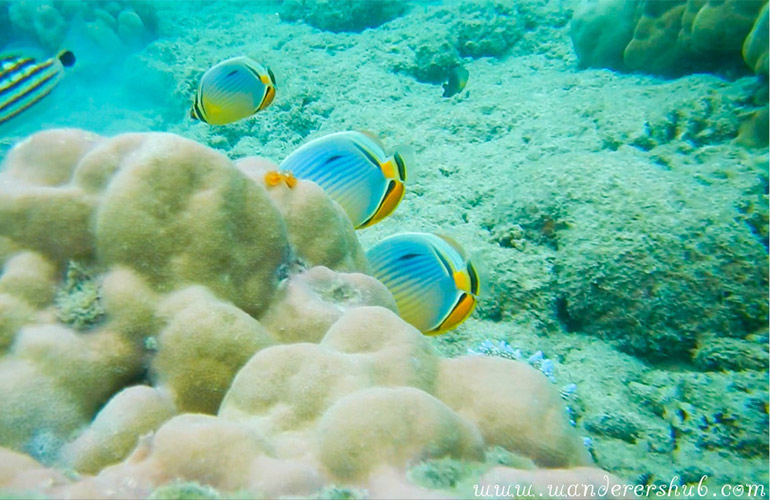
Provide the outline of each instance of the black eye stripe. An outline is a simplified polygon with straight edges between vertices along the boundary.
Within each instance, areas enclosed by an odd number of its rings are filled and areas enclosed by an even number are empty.
[[[343,156],[341,155],[333,155],[326,159],[322,165],[327,166],[343,158]]]
[[[411,254],[406,254],[398,258],[398,261],[405,261],[413,259],[420,256],[420,254],[414,253],[409,253]]]

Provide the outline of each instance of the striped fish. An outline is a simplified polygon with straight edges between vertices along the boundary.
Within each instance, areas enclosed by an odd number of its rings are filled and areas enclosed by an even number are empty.
[[[32,58],[20,56],[6,56],[0,57],[0,124],[4,123],[30,107],[47,95],[54,89],[64,74],[64,68],[72,66],[75,62],[74,54],[69,51],[62,51],[55,57],[42,62],[37,62]]]
[[[190,113],[191,118],[213,125],[225,125],[248,117],[268,107],[274,99],[276,83],[274,75],[270,69],[245,56],[240,56],[220,62],[204,73],[199,84]]]
[[[452,329],[469,317],[476,305],[481,289],[481,281],[477,269],[457,242],[445,236],[427,233],[403,233],[389,237],[375,245],[366,254],[373,276],[384,284],[394,297],[401,317],[427,335],[437,335]]]
[[[403,157],[398,151],[388,157],[378,139],[365,133],[354,131],[346,131],[332,134],[316,139],[302,146],[287,157],[279,166],[282,171],[291,172],[296,178],[310,180],[321,186],[330,197],[343,207],[356,229],[370,226],[386,217],[397,207],[404,195],[404,185],[407,175],[407,167]]]

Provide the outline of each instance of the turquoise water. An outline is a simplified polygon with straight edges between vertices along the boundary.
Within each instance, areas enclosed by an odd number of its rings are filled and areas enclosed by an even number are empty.
[[[0,495],[135,497],[192,496],[301,497],[474,497],[483,485],[534,487],[535,494],[556,496],[556,485],[575,485],[576,499],[587,496],[584,485],[627,484],[650,496],[675,486],[718,497],[768,498],[768,262],[767,1],[710,2],[627,0],[430,1],[321,0],[172,2],[0,0],[0,55],[17,54],[44,60],[67,48],[78,58],[50,95],[0,127],[0,357]],[[472,317],[445,335],[422,338],[397,320],[359,305],[398,310],[387,293],[370,282],[341,273],[368,272],[363,252],[386,237],[406,231],[440,232],[457,240],[488,277]],[[260,169],[232,163],[254,155],[279,163],[306,141],[344,130],[372,131],[387,146],[411,151],[406,194],[392,216],[357,232],[329,199],[310,188],[265,187]],[[215,63],[244,54],[269,67],[277,77],[274,103],[248,119],[217,127],[189,118],[200,77]],[[442,87],[459,66],[469,71],[466,87],[447,98]],[[119,134],[165,132],[202,144],[200,148],[178,138],[121,139]],[[55,133],[24,143],[31,134],[61,128],[79,128],[105,137]],[[344,334],[325,335],[336,320],[357,314]],[[304,272],[321,264],[337,273]],[[485,358],[509,359],[494,368]]]

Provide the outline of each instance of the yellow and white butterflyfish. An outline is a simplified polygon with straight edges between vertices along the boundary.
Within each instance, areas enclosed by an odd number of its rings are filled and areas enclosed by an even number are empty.
[[[74,65],[76,56],[70,51],[64,50],[55,57],[38,63],[34,58],[19,56],[0,56],[0,124],[9,120],[30,107],[39,101],[53,90],[64,75],[64,68]]]
[[[241,56],[228,59],[217,64],[204,73],[199,84],[190,113],[191,117],[212,125],[224,125],[246,118],[268,107],[274,99],[276,83],[274,75],[270,69],[245,56]]]
[[[378,222],[393,212],[404,196],[407,176],[407,166],[403,155],[397,151],[388,156],[377,138],[367,133],[355,131],[345,131],[321,137],[305,144],[290,154],[280,165],[281,171],[290,172],[298,179],[310,180],[321,186],[330,197],[342,206],[356,229],[367,227]]]
[[[401,233],[385,239],[368,250],[366,254],[373,276],[384,284],[394,297],[401,317],[427,335],[437,335],[452,329],[468,318],[475,308],[482,286],[477,269],[456,241],[444,236],[428,233]]]

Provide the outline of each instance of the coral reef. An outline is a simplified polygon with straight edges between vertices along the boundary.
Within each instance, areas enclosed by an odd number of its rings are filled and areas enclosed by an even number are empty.
[[[332,202],[318,185],[308,182],[303,182],[291,189],[283,185],[275,186],[268,190],[269,195],[279,209],[287,227],[290,242],[297,256],[310,266],[325,266],[342,271],[365,270],[367,265],[363,251],[354,234],[346,230],[350,223],[349,218],[345,213],[340,211],[336,203]],[[245,157],[235,163],[242,171],[255,180],[261,180],[267,172],[277,170],[279,166],[268,160],[257,157]],[[318,234],[317,227],[333,228],[329,232]]]
[[[13,35],[15,39],[30,40],[50,51],[60,50],[69,30],[76,20],[83,23],[82,28],[85,35],[101,48],[116,51],[138,47],[149,41],[154,35],[157,25],[155,8],[151,3],[137,0],[108,1],[104,0],[92,1],[73,0],[65,1],[56,1],[21,0],[13,2],[0,4],[0,31]],[[0,47],[4,40],[0,39]]]
[[[627,151],[617,152],[615,157],[565,154],[545,159],[520,170],[504,199],[498,203],[512,208],[501,212],[501,220],[515,220],[533,233],[551,231],[551,245],[556,248],[554,264],[557,314],[568,330],[596,335],[614,342],[620,349],[649,360],[690,359],[699,340],[709,335],[741,339],[767,325],[767,276],[759,262],[767,262],[767,250],[747,225],[737,220],[732,199],[719,200],[703,185],[677,173],[654,167]],[[543,220],[549,220],[550,230],[544,227]],[[604,235],[586,239],[585,234]]]
[[[149,495],[148,499],[153,500],[181,500],[185,499],[194,500],[218,500],[222,497],[220,492],[213,488],[202,485],[196,482],[186,482],[178,481],[160,487],[156,489]],[[228,498],[239,498],[236,496],[232,495],[228,495]],[[249,498],[245,494],[243,498]]]
[[[393,63],[394,70],[406,73],[423,82],[439,83],[445,79],[449,71],[460,64],[463,58],[477,59],[487,57],[500,59],[508,56],[516,45],[530,33],[535,34],[540,26],[558,26],[565,23],[570,11],[562,9],[557,13],[535,2],[515,4],[480,0],[462,3],[454,6],[443,6],[427,9],[420,22],[427,28],[409,37],[393,37],[391,51],[396,57]]]
[[[291,21],[301,20],[316,28],[333,32],[360,32],[368,28],[374,28],[403,14],[407,9],[407,2],[403,0],[285,0],[281,5],[280,13],[282,20]]]
[[[264,159],[246,158],[235,164],[215,151],[169,133],[125,134],[110,139],[67,128],[38,133],[10,150],[0,178],[0,241],[4,266],[0,281],[0,395],[5,407],[0,419],[0,488],[10,492],[33,490],[48,496],[102,496],[172,498],[179,495],[232,496],[334,495],[363,489],[373,496],[433,497],[437,493],[409,481],[408,467],[429,459],[454,459],[473,464],[476,478],[491,469],[531,484],[553,476],[554,481],[591,481],[602,471],[592,468],[589,453],[569,422],[560,394],[540,371],[518,361],[480,356],[442,359],[423,335],[396,316],[393,299],[381,283],[361,273],[367,266],[351,225],[340,208],[310,184],[267,186],[263,172],[272,165]],[[60,303],[92,303],[98,297],[98,313],[79,313],[65,326]],[[66,467],[78,473],[65,478],[55,467]]]
[[[96,415],[86,431],[82,433],[74,440],[63,446],[60,456],[62,462],[73,469],[87,474],[97,472],[106,466],[120,461],[134,449],[140,437],[155,430],[164,422],[176,414],[174,404],[164,392],[142,385],[136,385],[122,390],[112,397],[109,401]]]
[[[452,31],[455,33],[456,39],[455,44],[461,56],[474,58],[487,57],[501,57],[522,37],[523,27],[518,25],[522,22],[517,19],[518,11],[511,6],[498,3],[485,5],[480,9],[478,5],[468,4],[460,6],[460,17]]]
[[[560,382],[566,376],[575,383],[563,387],[561,392],[579,434],[585,436],[584,440],[594,460],[606,470],[642,485],[669,485],[673,476],[679,486],[697,483],[706,474],[712,491],[723,485],[745,482],[767,484],[767,447],[759,444],[767,442],[767,331],[763,330],[742,340],[722,337],[704,336],[698,345],[692,364],[679,363],[673,371],[668,364],[659,366],[617,352],[608,343],[588,336],[572,334],[565,336],[528,334],[529,325],[517,328],[512,321],[498,323],[498,329],[484,328],[491,338],[508,340],[522,346],[514,349],[501,340],[476,345],[471,337],[439,346],[472,345],[488,354],[519,359],[534,348],[543,349],[543,359],[556,359],[556,379]],[[418,484],[461,482],[470,474],[477,483],[477,477],[467,464],[432,461],[411,473],[419,477]],[[520,458],[488,450],[487,461],[498,460],[500,464],[521,469]]]
[[[745,376],[739,378],[727,373],[674,373],[661,371],[648,374],[640,380],[631,383],[629,387],[637,401],[645,401],[654,413],[662,418],[668,425],[659,431],[670,435],[669,439],[659,440],[658,445],[666,447],[675,455],[704,454],[712,450],[729,449],[740,456],[767,460],[768,424],[766,372],[746,372]],[[706,470],[702,471],[711,476],[718,475],[718,470]],[[707,468],[713,467],[706,462],[697,466]],[[660,439],[660,435],[650,441]]]
[[[570,26],[573,45],[582,67],[605,67],[613,69],[624,69],[623,50],[632,37],[635,25],[634,21],[635,3],[624,0],[605,0],[593,1],[583,0],[576,6]]]
[[[767,77],[769,72],[768,63],[768,6],[766,3],[757,17],[753,27],[743,43],[742,52],[744,59],[749,66],[757,74]]]
[[[571,39],[581,67],[605,67],[622,71],[635,71],[670,77],[676,77],[692,73],[709,71],[731,76],[746,74],[747,65],[757,75],[764,89],[752,104],[753,110],[744,117],[737,139],[738,144],[751,148],[767,148],[768,7],[767,0],[678,0],[663,2],[652,0],[603,0],[598,2],[583,0],[576,9],[571,24]]]
[[[768,111],[768,105],[756,110],[751,112],[741,124],[736,138],[736,142],[747,147],[756,148],[766,148],[768,145],[770,115]]]
[[[703,371],[729,371],[762,370],[768,366],[768,353],[762,344],[757,341],[709,336],[705,336],[700,339],[697,347],[693,354],[693,360],[696,366]],[[767,339],[767,333],[756,336],[760,339]]]
[[[68,264],[63,285],[55,297],[58,318],[61,322],[78,330],[82,331],[98,323],[104,316],[104,310],[101,304],[100,295],[100,285],[81,265],[73,261]]]
[[[581,64],[585,67],[607,67],[620,70],[639,71],[666,76],[676,76],[701,71],[722,71],[735,72],[745,68],[741,52],[745,40],[752,48],[752,58],[746,60],[753,70],[757,67],[753,57],[759,57],[759,43],[748,40],[757,36],[757,31],[750,35],[755,22],[761,26],[761,11],[767,0],[679,0],[663,2],[652,0],[637,0],[630,2],[620,0],[584,1],[575,10],[570,34]]]

